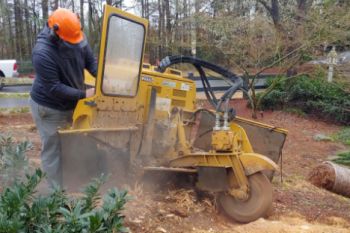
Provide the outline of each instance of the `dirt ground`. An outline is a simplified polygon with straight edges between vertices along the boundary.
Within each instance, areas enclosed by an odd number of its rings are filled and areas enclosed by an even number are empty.
[[[309,118],[301,117],[283,112],[277,111],[259,114],[259,121],[289,130],[283,152],[283,182],[279,173],[273,178],[274,194],[273,209],[267,218],[263,218],[248,224],[240,224],[227,219],[217,208],[213,197],[209,194],[198,193],[192,188],[164,181],[157,184],[163,188],[150,191],[141,181],[128,187],[132,199],[128,203],[124,212],[126,219],[126,224],[132,232],[140,233],[145,232],[169,232],[174,233],[191,232],[195,233],[262,232],[346,232],[350,232],[350,199],[332,193],[318,188],[310,184],[305,178],[313,167],[333,156],[338,152],[346,149],[345,145],[335,142],[315,141],[313,138],[315,134],[320,134],[330,135],[338,131],[341,127]],[[40,166],[39,152],[40,148],[40,140],[29,113],[13,115],[0,115],[0,133],[10,133],[16,140],[30,139],[34,146],[29,153],[30,160],[33,166]],[[232,103],[235,107],[239,116],[250,118],[250,110],[246,108],[245,102],[237,100]]]

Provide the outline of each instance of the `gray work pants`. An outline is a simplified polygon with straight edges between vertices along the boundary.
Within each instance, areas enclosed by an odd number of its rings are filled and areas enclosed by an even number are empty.
[[[41,163],[43,171],[46,173],[50,187],[54,187],[56,185],[62,186],[62,182],[61,163],[60,161],[61,157],[60,139],[57,130],[59,128],[63,128],[71,124],[72,120],[73,111],[62,111],[46,107],[38,104],[30,98],[30,103],[32,115],[40,135],[41,140],[42,144],[41,153]]]

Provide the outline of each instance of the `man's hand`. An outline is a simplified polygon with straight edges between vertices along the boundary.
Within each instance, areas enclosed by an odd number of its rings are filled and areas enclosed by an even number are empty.
[[[92,97],[95,93],[95,88],[90,88],[86,90],[86,98]]]

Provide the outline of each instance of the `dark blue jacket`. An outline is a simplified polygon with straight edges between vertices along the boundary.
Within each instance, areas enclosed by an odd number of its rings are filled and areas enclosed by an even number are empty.
[[[94,57],[91,49],[86,40],[77,45],[71,45],[65,42],[50,39],[49,27],[45,27],[40,33],[37,38],[37,41],[32,54],[32,60],[36,76],[32,87],[31,98],[40,105],[59,110],[71,110],[75,108],[76,104],[79,99],[85,98],[84,68],[88,70],[95,77],[97,73],[97,63]]]

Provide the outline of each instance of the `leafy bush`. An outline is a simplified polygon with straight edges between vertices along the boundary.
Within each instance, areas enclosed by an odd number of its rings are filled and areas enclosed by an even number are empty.
[[[44,177],[42,171],[38,169],[32,176],[27,175],[25,182],[16,181],[13,186],[7,188],[0,194],[0,233],[34,232],[52,233],[65,232],[69,233],[82,232],[127,232],[127,230],[123,225],[123,217],[120,213],[127,200],[127,193],[124,191],[119,191],[115,188],[108,191],[102,198],[102,204],[100,201],[101,197],[97,193],[102,183],[102,179],[96,179],[86,187],[81,198],[73,199],[69,199],[64,191],[57,189],[47,196],[35,196],[35,190],[37,186]]]
[[[350,93],[346,92],[342,87],[334,83],[329,83],[321,78],[312,78],[305,76],[300,76],[292,79],[284,78],[275,86],[275,88],[262,99],[260,108],[265,109],[299,108],[303,113],[315,115],[323,119],[329,120],[350,125]]]
[[[82,232],[126,232],[127,230],[123,225],[123,218],[121,212],[127,200],[127,195],[126,191],[120,191],[114,188],[109,190],[102,198],[99,194],[99,189],[106,178],[101,177],[92,181],[84,190],[83,195],[79,198],[73,199],[68,197],[66,193],[59,189],[55,189],[49,196],[40,196],[36,195],[35,191],[39,183],[45,176],[39,168],[33,175],[26,175],[23,180],[19,179],[19,173],[27,170],[28,165],[28,161],[25,154],[27,150],[31,148],[31,143],[27,141],[17,143],[9,136],[0,135],[0,163],[2,187],[7,186],[0,195],[0,233],[34,232],[51,233],[65,232],[69,233]]]
[[[25,154],[33,145],[28,141],[21,142],[17,143],[14,141],[12,137],[5,135],[0,135],[0,173],[1,185],[4,186],[13,182],[15,177],[22,175],[20,173],[27,170],[28,166],[28,162]]]
[[[334,162],[345,165],[350,166],[350,151],[346,152],[345,152],[337,154],[337,157],[339,158],[333,159]]]
[[[269,93],[263,97],[260,108],[264,110],[271,110],[278,109],[282,109],[285,104],[286,92],[282,91],[278,89],[274,89],[276,90],[273,90]],[[261,98],[262,93],[258,93],[257,96],[257,98]]]
[[[341,142],[345,144],[346,145],[350,145],[350,127],[346,127],[344,128],[334,135],[333,136],[334,140],[340,141]]]

